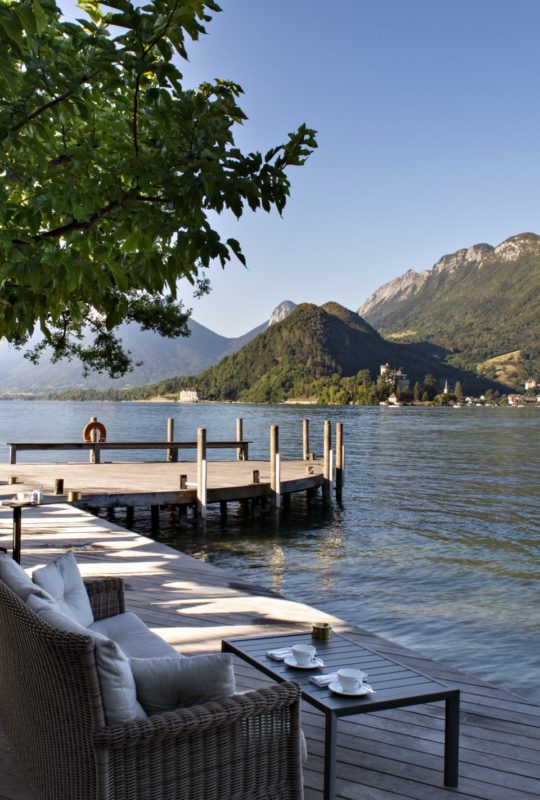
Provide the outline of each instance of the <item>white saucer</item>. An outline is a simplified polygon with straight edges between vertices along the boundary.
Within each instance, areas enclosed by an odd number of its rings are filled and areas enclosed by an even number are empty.
[[[366,695],[371,693],[371,689],[364,684],[360,685],[356,690],[350,691],[345,691],[339,682],[337,681],[329,683],[329,689],[333,692],[340,695],[347,696],[351,696],[358,697]]]
[[[298,669],[315,669],[324,666],[324,662],[319,658],[315,658],[313,661],[306,665],[299,664],[294,657],[291,655],[284,658],[284,663],[288,666]]]

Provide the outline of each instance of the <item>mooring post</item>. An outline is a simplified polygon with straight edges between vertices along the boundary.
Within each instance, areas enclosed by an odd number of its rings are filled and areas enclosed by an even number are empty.
[[[197,512],[198,516],[203,518],[206,516],[207,494],[207,471],[206,448],[206,428],[199,428],[197,431]]]
[[[151,505],[151,530],[152,534],[156,535],[159,533],[160,513],[160,509],[159,505]]]
[[[243,418],[236,418],[236,441],[241,442],[243,439]],[[245,460],[244,456],[243,447],[238,447],[236,451],[236,458],[238,461]]]
[[[270,428],[270,485],[273,503],[276,508],[279,508],[281,501],[281,486],[279,443],[279,427],[273,424]]]
[[[174,418],[168,418],[167,423],[167,442],[174,442]],[[166,449],[166,462],[178,462],[178,452],[177,448]]]
[[[131,529],[133,527],[134,521],[134,506],[127,506],[126,509],[126,527]]]
[[[331,421],[326,419],[324,423],[323,458],[323,479],[324,477],[322,496],[323,494],[323,500],[328,500],[330,495],[331,473]]]
[[[309,419],[303,419],[303,460],[309,460]]]
[[[336,469],[335,476],[335,488],[336,498],[340,503],[342,499],[343,479],[343,459],[344,455],[343,436],[343,424],[340,422],[336,424],[335,459],[335,465]]]
[[[98,432],[95,427],[90,433],[91,441],[95,445],[89,449],[89,463],[99,463],[99,457],[98,455],[98,461],[96,461],[97,452],[96,454],[96,444],[95,444],[98,440]],[[91,417],[90,423],[94,423],[98,421],[96,417]]]

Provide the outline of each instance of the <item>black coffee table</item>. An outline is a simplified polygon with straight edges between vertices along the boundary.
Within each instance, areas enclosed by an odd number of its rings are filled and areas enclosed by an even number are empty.
[[[302,698],[323,712],[325,721],[324,800],[335,800],[337,721],[341,717],[444,700],[446,705],[445,712],[444,780],[446,786],[454,787],[458,784],[460,692],[394,660],[336,634],[326,641],[314,641],[309,633],[224,640],[221,649],[233,653],[277,681],[294,680],[302,687]],[[343,667],[359,668],[369,673],[368,681],[376,693],[359,698],[334,694],[326,687],[319,688],[309,681],[310,675],[334,672]],[[324,661],[324,667],[310,671],[292,668],[267,656],[266,652],[299,643],[316,645],[317,653]]]

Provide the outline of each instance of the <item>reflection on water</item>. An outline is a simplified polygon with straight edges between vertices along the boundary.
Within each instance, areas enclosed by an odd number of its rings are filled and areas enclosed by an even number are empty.
[[[318,499],[309,503],[303,495],[295,497],[278,519],[270,515],[253,521],[234,505],[223,523],[217,511],[210,511],[205,532],[173,510],[163,514],[161,538],[174,546],[227,569],[238,576],[316,606],[440,660],[517,691],[540,702],[539,593],[540,555],[540,409],[334,409],[204,404],[188,407],[141,404],[90,404],[0,403],[0,440],[40,438],[48,428],[52,438],[79,439],[83,425],[95,413],[105,422],[112,438],[164,438],[167,416],[174,416],[178,438],[194,438],[196,427],[205,425],[211,438],[234,437],[235,417],[243,416],[245,436],[252,441],[250,456],[268,458],[268,425],[279,424],[283,457],[301,457],[302,417],[311,418],[312,449],[321,454],[323,420],[344,421],[347,471],[342,507],[324,508]],[[149,517],[137,511],[136,529],[148,533]]]

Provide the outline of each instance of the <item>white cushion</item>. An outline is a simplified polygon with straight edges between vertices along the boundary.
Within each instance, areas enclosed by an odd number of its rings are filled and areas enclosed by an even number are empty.
[[[127,612],[93,622],[90,626],[90,629],[115,641],[127,656],[146,658],[166,656],[171,657],[181,657],[174,648],[147,627],[143,621],[134,613]]]
[[[94,640],[96,651],[96,662],[107,724],[113,726],[143,718],[147,716],[137,700],[135,683],[128,659],[116,643],[104,636],[81,625],[71,617],[59,612],[56,607],[42,598],[30,597],[27,605],[46,622],[55,628],[87,636]]]
[[[51,595],[57,603],[58,610],[70,617],[85,627],[89,626],[94,620],[91,606],[85,586],[73,553],[69,550],[59,558],[45,566],[34,571],[32,577],[33,581]]]
[[[52,597],[40,587],[34,584],[23,568],[10,556],[4,553],[0,553],[0,579],[22,600],[26,602],[31,595],[53,602]]]
[[[145,711],[149,714],[159,713],[193,705],[202,704],[232,696],[235,691],[235,679],[231,653],[220,653],[180,658],[131,658],[130,662],[135,680],[138,699]]]

